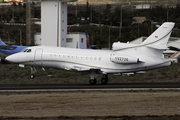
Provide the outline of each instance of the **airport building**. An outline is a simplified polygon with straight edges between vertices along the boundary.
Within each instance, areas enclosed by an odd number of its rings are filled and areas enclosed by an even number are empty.
[[[81,48],[85,49],[87,48],[86,43],[86,38],[85,33],[74,33],[68,34],[67,31],[67,2],[75,2],[78,0],[41,0],[41,34],[39,34],[39,33],[35,35],[34,40],[36,45],[52,46],[61,47],[66,47]]]
[[[25,2],[22,0],[4,0],[4,2]]]

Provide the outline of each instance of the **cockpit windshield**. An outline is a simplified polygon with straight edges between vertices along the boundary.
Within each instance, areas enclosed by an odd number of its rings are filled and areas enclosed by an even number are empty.
[[[26,49],[28,48],[24,49],[20,52],[25,52],[30,53],[31,51],[31,49]]]

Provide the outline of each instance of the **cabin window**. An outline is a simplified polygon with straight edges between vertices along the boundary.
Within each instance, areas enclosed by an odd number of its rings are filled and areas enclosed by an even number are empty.
[[[97,59],[95,56],[94,60],[96,61]]]
[[[101,61],[101,57],[100,56],[99,61]]]
[[[78,57],[80,56],[76,56],[76,59],[80,58]]]
[[[94,57],[90,57],[90,60],[94,59],[92,58]]]

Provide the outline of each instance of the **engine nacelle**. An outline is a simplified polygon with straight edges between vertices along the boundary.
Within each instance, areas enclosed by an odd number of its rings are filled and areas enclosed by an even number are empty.
[[[110,59],[112,62],[122,64],[134,64],[139,62],[139,58],[134,57],[130,56],[123,55],[117,54],[111,54]]]
[[[112,48],[114,51],[117,50],[126,48],[138,46],[136,44],[132,44],[126,43],[115,42],[114,44],[113,42]]]

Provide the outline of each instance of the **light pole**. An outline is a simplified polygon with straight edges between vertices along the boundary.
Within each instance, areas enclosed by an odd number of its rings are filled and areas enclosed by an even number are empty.
[[[75,7],[76,11],[75,9],[76,13],[76,20],[77,18],[77,3],[76,3]]]
[[[139,37],[139,20],[138,22],[138,39]]]
[[[110,30],[111,26],[109,26],[109,51],[110,49]]]
[[[70,33],[70,28],[71,26],[69,24],[69,35]]]
[[[22,34],[21,29],[19,29],[20,33],[20,46],[22,46]]]
[[[149,20],[151,21],[151,35],[153,31],[153,20]]]
[[[14,24],[14,3],[13,3],[12,16],[12,21]]]
[[[92,24],[92,5],[90,8],[90,20]]]
[[[122,22],[122,10],[123,6],[121,6],[121,12],[120,23],[120,27],[119,38],[121,38],[121,34]]]
[[[170,9],[168,9],[167,12],[167,23],[168,21],[168,14]]]
[[[119,34],[119,38],[121,38],[121,34],[122,22],[123,24],[122,19],[122,13],[123,7],[128,6],[130,5],[124,5],[122,6],[121,7],[121,13],[120,17],[121,15],[120,20],[120,27]],[[134,6],[136,5],[132,5],[130,6]]]
[[[8,35],[8,44],[10,45],[9,33],[7,32],[6,32]]]

